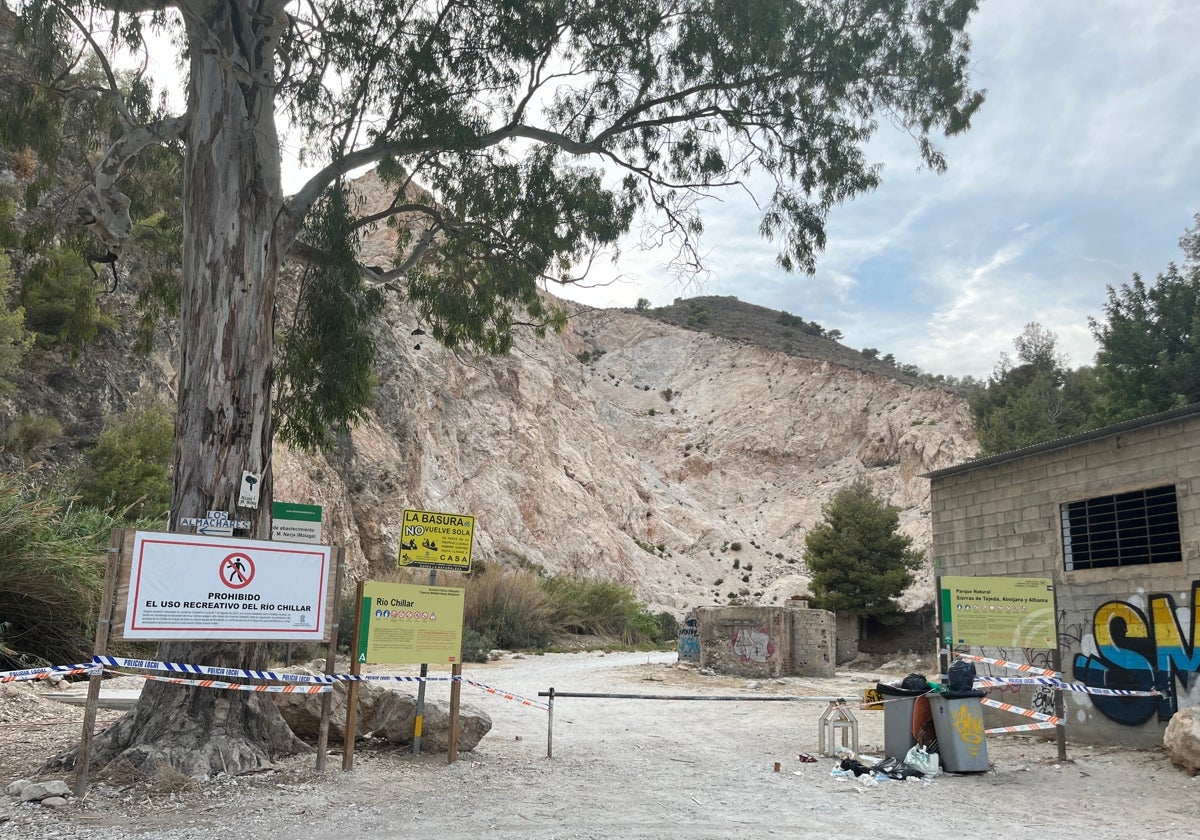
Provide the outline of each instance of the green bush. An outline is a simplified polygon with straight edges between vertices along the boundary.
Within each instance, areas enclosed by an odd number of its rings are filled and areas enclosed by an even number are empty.
[[[464,662],[482,663],[489,661],[491,651],[497,647],[493,637],[472,628],[466,627],[463,632],[462,657]]]
[[[123,518],[160,517],[169,508],[171,493],[170,466],[174,450],[174,435],[172,418],[164,407],[154,407],[131,411],[120,417],[110,419],[92,447],[86,453],[78,490],[81,501],[85,504],[105,509],[112,508]]]
[[[46,446],[60,439],[63,432],[62,424],[52,417],[46,416],[23,415],[14,420],[4,432],[1,440],[5,448],[13,451],[27,458]]]
[[[627,644],[645,643],[655,639],[658,631],[656,619],[647,612],[642,604],[638,602],[632,589],[615,581],[603,581],[570,579],[560,575],[545,579],[541,587],[551,596],[563,626],[569,632],[602,636],[617,639]]]
[[[64,342],[77,354],[94,339],[100,329],[115,329],[115,319],[100,312],[97,302],[102,285],[79,253],[69,249],[52,250],[30,266],[21,282],[20,302],[24,309],[26,327],[39,334],[41,344]]]
[[[0,668],[73,663],[90,659],[95,629],[95,617],[104,574],[106,547],[114,520],[99,510],[72,506],[70,499],[51,490],[30,488],[25,474],[0,474],[0,601]]]
[[[665,611],[657,613],[654,617],[657,628],[654,639],[654,641],[661,643],[676,643],[678,640],[680,629],[679,621],[674,614]]]
[[[528,569],[489,565],[469,576],[466,586],[464,617],[465,627],[477,633],[482,642],[490,642],[488,649],[494,647],[506,649],[545,648],[561,629],[552,600],[543,589],[536,572]]]

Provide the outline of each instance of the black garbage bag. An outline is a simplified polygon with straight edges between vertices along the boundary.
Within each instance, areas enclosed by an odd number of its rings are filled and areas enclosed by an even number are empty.
[[[862,763],[855,759],[846,758],[841,761],[840,766],[841,769],[851,771],[857,777],[872,772],[872,768]]]
[[[950,692],[972,691],[976,677],[976,668],[974,663],[962,659],[957,659],[948,666],[946,688]]]
[[[875,773],[884,775],[893,780],[903,780],[910,777],[923,778],[925,774],[920,770],[909,766],[903,761],[894,757],[890,757],[876,765],[873,769]]]
[[[929,684],[925,675],[916,673],[910,673],[900,682],[900,687],[909,691],[919,691],[924,693],[929,691]]]

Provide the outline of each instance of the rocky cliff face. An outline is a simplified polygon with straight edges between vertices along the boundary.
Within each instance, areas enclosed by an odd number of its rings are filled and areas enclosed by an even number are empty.
[[[618,579],[635,587],[652,605],[669,610],[727,602],[776,603],[808,590],[802,558],[804,534],[821,519],[821,507],[839,487],[860,478],[902,511],[903,530],[921,547],[929,547],[928,483],[918,475],[969,457],[976,449],[964,401],[942,389],[901,384],[895,380],[669,326],[630,312],[576,309],[565,334],[543,340],[523,336],[509,357],[463,359],[431,343],[408,339],[415,322],[397,305],[389,313],[395,334],[379,365],[378,397],[371,416],[335,454],[317,458],[276,450],[277,497],[323,504],[332,538],[349,546],[356,574],[378,574],[394,565],[404,507],[476,515],[475,556],[494,562],[530,561],[552,571]],[[933,596],[928,570],[907,599],[911,607]]]
[[[541,340],[523,334],[511,354],[501,358],[464,358],[409,333],[420,324],[402,302],[392,301],[380,325],[377,397],[369,418],[330,454],[311,456],[277,445],[274,461],[276,499],[323,505],[327,539],[345,545],[354,577],[379,576],[394,568],[404,507],[475,515],[475,556],[494,563],[528,561],[552,572],[620,579],[658,608],[681,612],[689,607],[737,602],[772,604],[808,592],[802,555],[805,535],[821,518],[821,508],[837,489],[859,478],[901,510],[903,531],[929,549],[928,483],[918,475],[970,457],[977,450],[965,401],[942,389],[676,327],[629,311],[575,309],[566,332]],[[175,351],[167,334],[152,357],[131,355],[127,337],[109,332],[76,364],[52,352],[36,353],[16,381],[21,391],[0,410],[7,420],[25,414],[54,416],[68,432],[60,451],[97,434],[101,418],[151,399],[173,402]],[[366,263],[389,264],[389,232],[384,230],[366,242]],[[928,567],[904,601],[909,608],[932,599],[932,577]]]

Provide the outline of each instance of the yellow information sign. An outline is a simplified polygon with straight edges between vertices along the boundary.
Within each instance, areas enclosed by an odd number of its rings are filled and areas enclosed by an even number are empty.
[[[465,572],[470,571],[473,537],[474,517],[469,515],[405,509],[403,514],[402,533],[398,559],[398,567],[439,569]]]
[[[941,578],[942,621],[950,624],[950,643],[994,647],[1015,647],[1051,650],[1057,648],[1054,583],[1051,579],[995,577],[964,577],[946,576]]]
[[[359,633],[358,659],[360,663],[383,664],[455,664],[461,662],[464,592],[462,588],[369,582],[363,584],[363,597]]]

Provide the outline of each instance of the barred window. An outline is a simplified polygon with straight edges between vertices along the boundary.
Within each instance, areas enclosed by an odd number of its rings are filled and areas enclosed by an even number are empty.
[[[1182,561],[1182,556],[1176,490],[1173,485],[1169,485],[1061,504],[1064,568],[1068,571],[1074,570]]]

